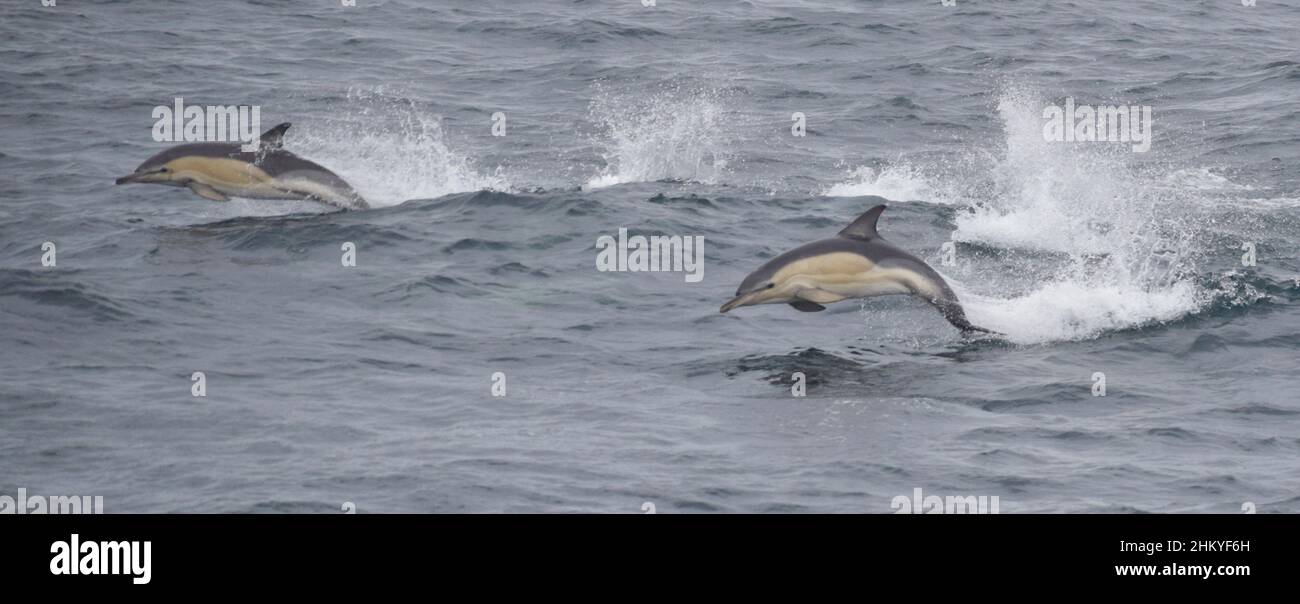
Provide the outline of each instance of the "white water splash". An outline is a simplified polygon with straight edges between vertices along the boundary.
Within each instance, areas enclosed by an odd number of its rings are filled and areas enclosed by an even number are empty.
[[[479,171],[470,156],[452,149],[445,139],[439,116],[431,111],[419,108],[413,101],[378,91],[362,91],[352,90],[336,117],[322,124],[306,124],[289,132],[286,145],[300,155],[333,170],[351,184],[374,207],[388,207],[413,199],[430,199],[456,193],[484,190],[510,191],[512,186],[499,169],[486,173]]]
[[[1193,283],[1182,281],[1162,289],[1147,289],[1134,286],[1114,285],[1096,285],[1076,280],[1063,280],[1047,283],[1019,297],[1003,299],[963,292],[959,294],[972,322],[1005,334],[1010,341],[1021,344],[1034,344],[1054,341],[1091,339],[1112,331],[1133,328],[1146,324],[1173,320],[1196,310],[1201,295]]]
[[[942,191],[917,167],[906,164],[885,166],[879,170],[864,166],[851,171],[846,181],[827,187],[821,194],[825,196],[839,197],[877,196],[893,201],[923,201],[942,204],[951,204],[953,197]]]
[[[1209,168],[1190,168],[1177,170],[1169,173],[1164,179],[1166,187],[1185,190],[1189,189],[1213,192],[1226,192],[1251,191],[1256,189],[1249,185],[1238,184]]]
[[[1049,142],[1042,135],[1041,109],[1047,102],[1023,90],[1010,90],[1002,97],[998,108],[1006,129],[1004,154],[991,169],[991,193],[957,216],[956,241],[1023,250],[1040,266],[1054,267],[1050,279],[1025,282],[1021,276],[985,276],[998,282],[1000,289],[1020,292],[1010,298],[978,295],[955,283],[973,322],[1006,334],[1012,342],[1030,343],[1091,338],[1110,331],[1172,320],[1200,310],[1211,297],[1193,281],[1195,254],[1189,208],[1183,197],[1206,182],[1201,179],[1189,187],[1171,187],[1172,178],[1143,175],[1137,168],[1135,154],[1119,146]]]
[[[715,184],[726,169],[726,134],[722,96],[718,91],[686,86],[675,83],[656,90],[615,93],[598,87],[590,107],[591,118],[602,128],[596,144],[604,149],[602,153],[606,166],[602,172],[588,179],[582,188],[588,190],[628,183],[673,180]]]

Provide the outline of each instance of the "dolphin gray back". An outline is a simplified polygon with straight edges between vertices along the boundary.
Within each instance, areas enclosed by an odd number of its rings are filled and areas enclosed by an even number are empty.
[[[192,143],[175,146],[162,151],[146,159],[137,170],[156,168],[176,159],[190,156],[239,159],[235,156],[240,153],[240,145],[232,143],[206,142],[202,143]]]

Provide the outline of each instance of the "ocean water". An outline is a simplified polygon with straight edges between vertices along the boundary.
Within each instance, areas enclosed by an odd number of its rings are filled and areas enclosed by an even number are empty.
[[[162,2],[33,0],[5,3],[0,52],[0,494],[103,495],[105,512],[321,512],[561,512],[767,512],[890,512],[897,495],[998,496],[1001,512],[1300,512],[1300,3],[1293,0],[1012,1],[939,0],[559,1]],[[292,121],[285,148],[338,172],[375,206],[342,214],[310,201],[204,200],[183,189],[112,183],[168,144],[152,140],[153,110],[179,98],[193,105],[259,105],[264,127]],[[879,232],[938,268],[959,293],[972,321],[1006,335],[965,340],[930,307],[907,296],[844,301],[814,315],[776,304],[717,313],[746,274],[783,250],[831,235],[873,204],[888,203]],[[1043,108],[1073,103],[1152,107],[1151,147],[1045,141]],[[596,271],[596,240],[619,232],[705,237],[703,274]],[[343,243],[356,245],[356,267],[341,265]],[[192,396],[194,372],[205,374],[206,397]],[[806,397],[793,397],[794,372],[806,375]],[[56,244],[56,266],[42,266],[45,242]],[[794,112],[806,117],[806,136],[793,136]],[[504,376],[505,397],[492,394],[496,373]],[[950,240],[956,264],[940,262]]]

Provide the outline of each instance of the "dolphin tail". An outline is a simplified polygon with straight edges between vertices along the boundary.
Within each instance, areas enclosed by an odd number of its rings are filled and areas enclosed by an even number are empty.
[[[1004,336],[1005,334],[985,328],[977,326],[967,323],[966,327],[962,329],[962,335],[969,335],[976,332],[989,334],[993,335]]]
[[[964,336],[970,335],[974,333],[985,333],[995,335],[1006,335],[989,329],[977,326],[969,322],[960,303],[953,296],[932,300],[931,303],[936,306],[947,320],[961,331]]]
[[[1006,334],[975,325],[966,320],[964,316],[956,319],[945,315],[949,322],[959,329],[963,336],[969,336],[976,333],[983,333],[993,335],[1002,336]]]

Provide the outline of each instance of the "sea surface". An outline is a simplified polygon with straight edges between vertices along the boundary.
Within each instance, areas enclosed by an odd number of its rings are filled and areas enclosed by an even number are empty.
[[[1000,512],[1300,512],[1300,3],[1296,0],[1003,1],[941,0],[561,1],[177,1],[5,0],[0,38],[0,495],[103,495],[105,512],[480,512],[893,512],[896,496],[997,496]],[[182,98],[191,105],[258,105],[263,128],[291,121],[284,148],[338,172],[375,207],[344,213],[310,201],[206,200],[180,188],[112,183],[170,143],[153,140],[154,110]],[[830,235],[881,202],[880,234],[935,266],[959,294],[972,321],[1004,336],[966,339],[921,300],[898,296],[840,302],[817,314],[775,304],[717,312],[747,274],[782,251]],[[1045,141],[1043,110],[1067,103],[1151,107],[1151,146]],[[596,240],[625,228],[634,235],[703,236],[703,280],[678,272],[599,272]],[[343,266],[344,243],[355,244],[356,266]]]

